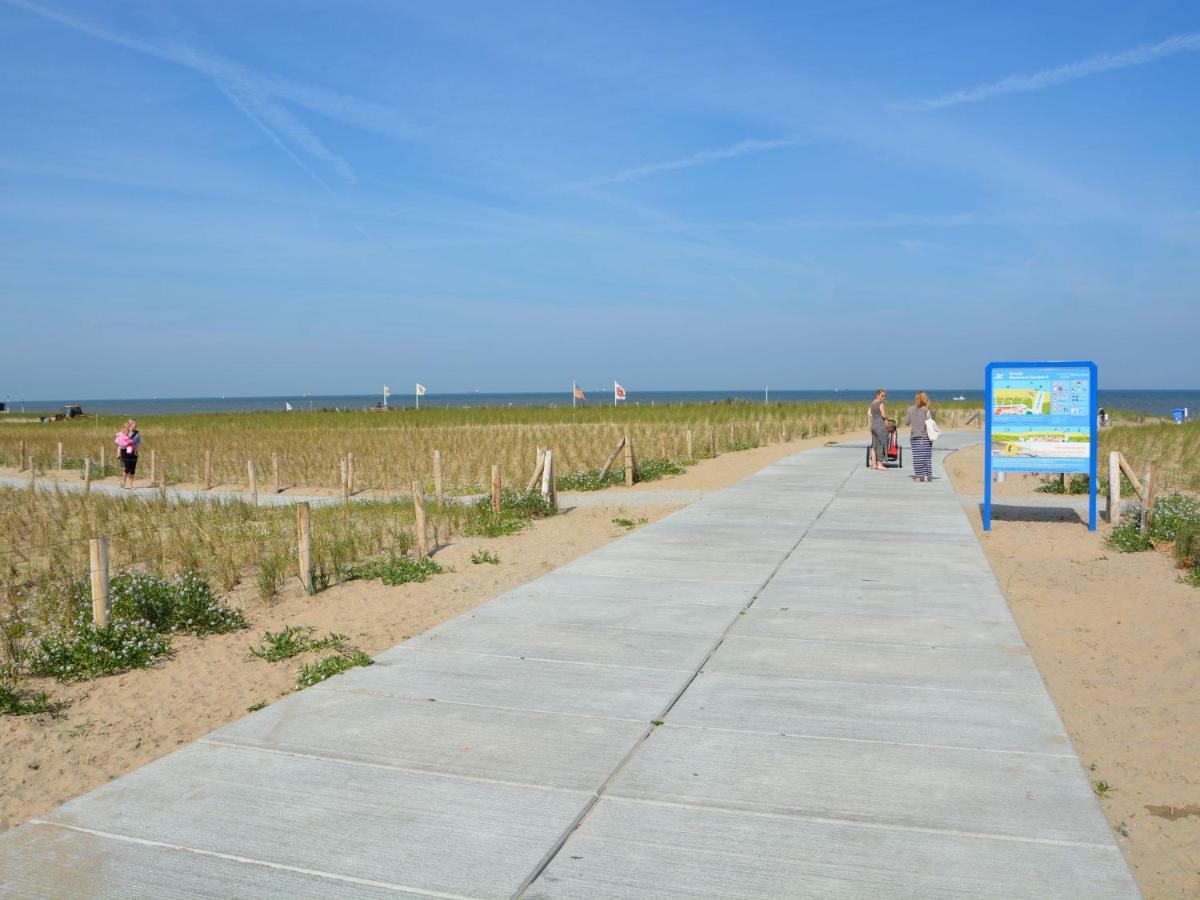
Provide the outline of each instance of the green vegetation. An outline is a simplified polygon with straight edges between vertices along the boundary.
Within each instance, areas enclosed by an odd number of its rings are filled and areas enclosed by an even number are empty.
[[[463,534],[494,537],[515,533],[528,526],[534,519],[551,517],[557,513],[555,507],[537,491],[522,492],[507,490],[502,491],[500,510],[498,514],[493,510],[490,497],[482,498],[468,508],[469,512],[462,526]]]
[[[303,666],[298,674],[296,686],[299,690],[308,687],[355,667],[372,665],[373,661],[367,654],[360,650],[354,649],[325,657],[313,664]]]
[[[1142,533],[1138,520],[1131,518],[1112,529],[1106,539],[1106,545],[1112,549],[1122,552],[1138,552],[1152,549],[1153,545],[1149,537]]]
[[[481,550],[473,553],[471,557],[471,562],[476,565],[485,564],[498,565],[501,561],[499,556],[487,550]]]
[[[262,700],[246,708],[248,713],[256,712],[265,708],[269,705],[268,701]]]
[[[353,571],[353,577],[366,580],[381,580],[385,585],[395,586],[411,582],[425,582],[433,575],[443,573],[443,569],[437,562],[429,558],[416,559],[407,557],[390,556],[385,559],[372,561],[357,566]]]
[[[312,626],[285,626],[280,632],[265,631],[257,647],[250,648],[249,655],[271,662],[286,660],[305,652],[329,649],[341,650],[349,638],[345,635],[333,632],[318,640],[312,637],[316,629]]]
[[[13,683],[0,682],[0,715],[9,716],[25,716],[47,713],[56,717],[66,704],[53,700],[46,692],[36,692],[22,691]]]
[[[1189,528],[1193,526],[1200,526],[1200,500],[1178,493],[1159,496],[1154,503],[1150,524],[1150,536],[1155,540],[1167,542],[1175,541],[1178,531],[1182,528]]]
[[[641,518],[635,521],[633,519],[621,517],[612,519],[613,524],[626,529],[631,529],[641,524],[645,524],[648,520],[645,518]]]
[[[186,571],[170,579],[136,572],[116,576],[109,582],[113,618],[131,621],[143,620],[157,632],[186,632],[197,635],[226,633],[248,627],[242,611],[220,602],[216,599],[207,580],[194,571]]]
[[[1066,493],[1073,494],[1088,494],[1090,489],[1090,477],[1086,474],[1076,474],[1071,477],[1067,486]],[[1042,483],[1036,490],[1041,493],[1064,494],[1062,479],[1056,475],[1049,475],[1042,478]]]
[[[83,616],[67,628],[49,630],[35,641],[26,661],[27,669],[32,675],[57,677],[61,682],[75,682],[147,666],[170,653],[170,639],[156,630],[147,622],[114,620],[102,628],[95,626],[89,616]]]
[[[1094,782],[1094,789],[1096,794],[1101,797],[1104,797],[1111,792],[1112,788],[1106,780],[1101,779]]]

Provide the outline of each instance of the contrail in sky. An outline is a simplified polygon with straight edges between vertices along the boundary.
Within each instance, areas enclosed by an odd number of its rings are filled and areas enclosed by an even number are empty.
[[[1009,94],[1038,91],[1067,82],[1116,69],[1138,66],[1180,53],[1200,51],[1200,32],[1177,35],[1155,44],[1143,45],[1114,54],[1102,54],[1069,64],[1028,74],[1013,75],[997,81],[931,98],[898,102],[891,105],[892,109],[903,110],[928,111],[968,103],[973,103]]]
[[[663,172],[683,169],[750,154],[797,146],[807,142],[797,138],[770,140],[744,140],[724,148],[703,150],[678,159],[643,165],[626,169],[580,183],[576,187],[594,187],[609,184],[627,182]]]

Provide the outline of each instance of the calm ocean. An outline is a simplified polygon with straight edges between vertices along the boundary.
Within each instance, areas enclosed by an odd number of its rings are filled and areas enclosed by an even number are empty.
[[[161,415],[214,412],[249,412],[285,409],[287,402],[297,411],[312,409],[363,409],[381,401],[381,395],[326,395],[310,396],[95,399],[69,398],[58,400],[8,400],[9,413],[43,413],[56,410],[67,403],[80,403],[86,412],[114,415]],[[422,408],[519,407],[570,407],[570,391],[557,392],[467,393],[428,394],[420,400]],[[1187,407],[1192,417],[1200,417],[1200,390],[1101,390],[1099,401],[1103,407],[1167,416],[1174,407]],[[628,405],[698,403],[719,403],[731,400],[762,403],[765,399],[763,390],[656,391],[628,391]],[[871,390],[769,390],[769,402],[868,402],[874,397]],[[983,391],[966,389],[929,391],[934,403],[961,396],[978,403],[983,403]],[[588,406],[612,404],[611,391],[588,391]],[[413,396],[392,396],[388,404],[395,408],[410,408],[415,404]],[[894,400],[908,401],[914,390],[888,390]]]

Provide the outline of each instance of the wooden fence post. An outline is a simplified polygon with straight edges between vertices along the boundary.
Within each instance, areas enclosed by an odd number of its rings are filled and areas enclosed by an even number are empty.
[[[755,421],[756,445],[761,446],[762,442],[762,436],[761,421]]]
[[[545,451],[539,446],[537,449],[534,472],[526,486],[527,493],[533,490],[542,483],[545,461]]]
[[[715,459],[718,455],[716,435],[716,431],[715,426],[709,426],[709,435],[710,451],[711,457]]]
[[[205,491],[212,489],[212,467],[211,450],[206,449],[204,455],[204,473],[203,478]]]
[[[635,479],[634,464],[633,445],[629,434],[627,432],[624,437],[624,465],[625,485],[629,487],[633,486]]]
[[[91,484],[91,459],[85,457],[83,465],[84,491],[85,496],[86,495],[90,494]]]
[[[250,496],[250,501],[253,506],[258,506],[258,497],[256,468],[254,460],[250,458],[247,462],[248,483]]]
[[[736,442],[735,430],[735,426],[732,420],[729,424],[729,439],[728,444],[732,447]]]
[[[35,456],[31,453],[29,457],[29,489],[32,494],[36,491],[36,463]]]
[[[152,484],[156,483],[157,479],[157,453],[155,449],[151,449],[150,454],[150,470],[149,477]]]
[[[1111,451],[1109,458],[1107,509],[1109,524],[1115,526],[1120,524],[1121,512],[1121,497],[1120,492],[1121,474],[1119,462],[1121,457],[1118,451]]]
[[[349,498],[348,477],[348,462],[346,456],[343,456],[340,461],[341,489],[341,495],[343,503],[348,503]]]
[[[18,471],[23,471],[26,465],[27,449],[27,444],[25,440],[19,440],[19,448]]]
[[[297,530],[299,575],[306,594],[310,595],[314,594],[311,555],[311,510],[309,502],[299,502],[297,506]]]
[[[271,453],[272,475],[272,492],[276,494],[280,493],[281,489],[280,479],[279,456],[277,452]]]
[[[347,452],[347,472],[348,492],[350,496],[353,496],[355,489],[355,460],[353,452]]]
[[[426,529],[426,514],[425,501],[422,481],[412,481],[412,490],[414,508],[415,526],[417,534],[417,542],[418,558],[425,558],[428,554],[428,547]]]
[[[64,455],[62,442],[57,442],[57,469],[61,472],[64,468]]]
[[[557,498],[556,476],[553,451],[547,448],[544,452],[541,482],[541,495],[548,500],[553,508],[558,509]]]
[[[444,493],[442,461],[440,450],[433,449],[433,470],[435,495],[439,504],[444,503]]]
[[[108,541],[107,537],[100,537],[89,540],[90,570],[93,617],[94,624],[100,628],[107,627],[109,620],[109,594]]]
[[[493,514],[498,516],[501,512],[502,492],[501,472],[499,464],[493,464],[491,468],[491,498]]]
[[[1144,483],[1144,493],[1141,514],[1140,529],[1143,534],[1147,533],[1152,521],[1154,504],[1156,497],[1155,472],[1153,463],[1147,463]]]
[[[686,456],[688,460],[694,459],[694,438],[692,429],[686,429]]]
[[[158,473],[159,480],[158,485],[160,498],[164,501],[166,500],[167,470],[167,463],[165,459],[159,460]]]

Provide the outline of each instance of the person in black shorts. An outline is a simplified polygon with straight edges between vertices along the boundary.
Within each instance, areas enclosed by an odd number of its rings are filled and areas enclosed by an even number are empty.
[[[141,438],[136,426],[136,420],[130,419],[117,436],[118,452],[119,458],[123,466],[122,488],[133,489],[138,457],[138,452]]]

